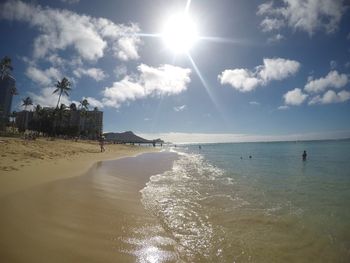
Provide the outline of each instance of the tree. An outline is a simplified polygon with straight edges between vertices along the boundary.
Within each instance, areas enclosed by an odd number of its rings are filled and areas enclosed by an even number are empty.
[[[64,119],[65,120],[67,116],[67,106],[65,104],[61,104],[60,107],[55,109],[55,111],[57,115],[58,123],[56,123],[55,128],[57,125],[59,129],[59,133],[63,133],[61,132],[63,131],[65,126],[67,126],[69,125],[65,125]]]
[[[84,100],[80,101],[80,107],[86,110],[88,110],[89,103],[87,99],[82,99]]]
[[[3,79],[7,76],[11,74],[9,73],[13,70],[11,58],[7,56],[6,56],[1,60],[0,65],[0,69],[1,79]]]
[[[28,106],[34,105],[33,104],[32,99],[29,97],[26,98],[21,101],[23,102],[22,106],[24,106],[26,112]]]
[[[39,104],[37,104],[35,108],[35,112],[38,114],[40,114],[40,113],[42,109],[41,105]]]
[[[56,85],[55,86],[56,88],[53,93],[59,93],[58,101],[57,104],[56,108],[60,107],[59,106],[59,103],[63,92],[66,96],[69,96],[69,93],[68,93],[71,89],[71,84],[68,79],[64,77],[61,81],[57,81]]]
[[[27,107],[33,105],[33,102],[31,98],[29,97],[26,98],[21,101],[23,102],[22,106],[24,106],[24,115],[25,113],[24,122],[24,126],[23,124],[24,130],[28,128],[28,116],[29,112],[27,112]]]
[[[41,132],[42,124],[42,118],[44,113],[44,109],[40,106],[42,105],[37,104],[34,109],[34,116],[30,123],[30,129],[33,130],[40,132]]]
[[[71,103],[69,107],[71,111],[76,111],[77,109],[77,107],[75,103]]]

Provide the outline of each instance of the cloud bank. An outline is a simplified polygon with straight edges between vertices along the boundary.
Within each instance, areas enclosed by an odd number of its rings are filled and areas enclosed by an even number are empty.
[[[138,46],[141,42],[137,34],[140,30],[136,24],[124,25],[122,24],[118,25],[107,19],[101,18],[96,18],[86,15],[82,15],[66,10],[55,9],[18,1],[8,1],[0,5],[0,18],[12,21],[16,21],[23,22],[38,30],[39,36],[35,38],[33,54],[34,58],[42,58],[52,53],[69,48],[73,48],[78,54],[82,58],[86,60],[96,60],[104,56],[105,51],[108,46],[113,50],[113,54],[118,58],[122,60],[139,59]]]
[[[32,82],[40,87],[38,94],[30,93],[36,103],[46,106],[53,106],[54,95],[49,92],[57,81],[66,76],[72,83],[76,84],[78,80],[83,77],[88,77],[98,81],[104,80],[109,76],[102,69],[93,65],[108,54],[123,62],[131,60],[136,60],[140,58],[139,53],[139,48],[142,43],[138,34],[140,30],[139,26],[135,23],[123,24],[117,24],[105,18],[97,18],[63,9],[57,9],[28,2],[16,0],[10,0],[0,4],[0,19],[7,20],[13,22],[21,22],[35,29],[36,35],[33,41],[32,56],[23,58],[23,61],[28,65],[25,74]],[[99,101],[94,98],[89,98],[92,103],[99,107],[103,106]],[[61,0],[69,4],[80,2],[77,0]],[[69,103],[68,98],[63,98],[62,103]],[[75,89],[79,86],[75,84]]]

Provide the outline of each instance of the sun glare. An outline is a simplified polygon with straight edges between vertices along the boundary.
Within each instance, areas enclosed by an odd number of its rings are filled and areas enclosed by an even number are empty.
[[[194,45],[197,42],[198,38],[197,28],[195,24],[191,18],[186,14],[180,15],[175,15],[169,18],[164,25],[162,36],[164,42],[167,48],[176,53],[185,53],[189,51]]]

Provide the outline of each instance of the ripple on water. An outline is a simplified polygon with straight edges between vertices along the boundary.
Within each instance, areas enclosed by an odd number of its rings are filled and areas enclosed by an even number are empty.
[[[220,226],[214,226],[209,219],[209,214],[210,210],[208,206],[213,207],[208,200],[210,199],[215,200],[220,203],[224,200],[234,201],[234,198],[228,194],[221,194],[222,186],[227,185],[231,185],[234,183],[232,179],[225,176],[222,170],[207,163],[201,155],[195,154],[181,154],[180,158],[175,162],[172,170],[159,175],[152,176],[150,181],[142,191],[142,201],[147,210],[157,217],[166,231],[173,237],[176,242],[176,250],[182,260],[189,261],[208,260],[215,255],[216,259],[222,252],[220,248],[220,243],[224,241],[216,236],[221,232]]]

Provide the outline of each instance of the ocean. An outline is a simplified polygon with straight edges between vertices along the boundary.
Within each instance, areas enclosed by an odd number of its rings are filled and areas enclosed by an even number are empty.
[[[169,149],[180,156],[174,162],[172,170],[152,176],[146,186],[141,190],[142,202],[147,211],[158,219],[163,231],[167,232],[167,239],[159,242],[152,252],[144,258],[139,258],[141,262],[167,262],[171,261],[184,262],[350,262],[350,140],[333,141],[283,142],[213,144],[195,145],[182,145]],[[172,244],[176,256],[169,257],[161,248]],[[302,154],[305,149],[308,155],[306,161],[302,161]]]

